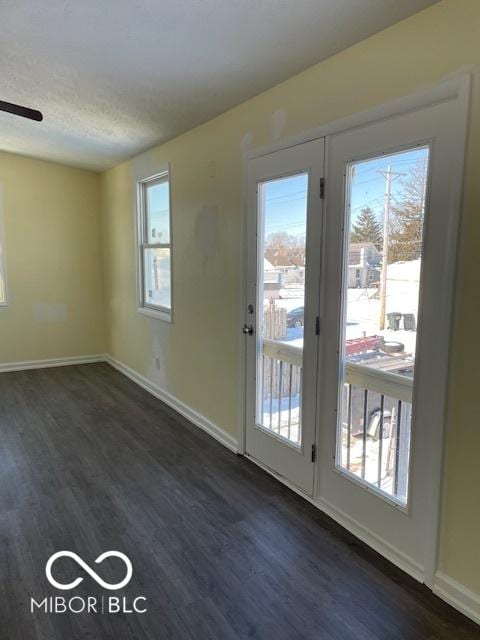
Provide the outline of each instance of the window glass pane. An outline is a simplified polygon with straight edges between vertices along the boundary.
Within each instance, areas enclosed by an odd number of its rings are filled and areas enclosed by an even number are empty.
[[[144,296],[146,305],[160,307],[166,309],[171,309],[171,284],[170,280],[171,274],[170,248],[146,248],[144,251]]]
[[[297,446],[301,446],[301,419],[305,285],[305,248],[307,213],[308,174],[301,174],[268,181],[259,185],[258,219],[260,244],[257,279],[259,291],[257,310],[257,399],[256,423]]]
[[[167,178],[157,182],[146,183],[145,187],[146,225],[146,244],[152,244],[159,243],[166,244],[170,244],[169,213],[169,184]]]
[[[346,197],[348,219],[346,269],[344,276],[344,303],[342,368],[343,372],[337,463],[343,468],[403,504],[407,503],[412,401],[415,365],[423,234],[429,148],[416,148],[411,150],[354,163],[349,166]]]
[[[4,268],[2,247],[0,243],[0,303],[6,303],[6,298]],[[0,229],[0,241],[1,239],[1,227]],[[0,224],[1,226],[1,219]]]

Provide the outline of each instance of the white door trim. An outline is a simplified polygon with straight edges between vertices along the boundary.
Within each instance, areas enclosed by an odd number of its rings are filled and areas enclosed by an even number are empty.
[[[247,275],[249,288],[247,304],[251,305],[254,312],[245,310],[245,325],[252,325],[253,335],[246,338],[247,348],[247,370],[246,391],[247,415],[246,447],[249,454],[288,478],[307,493],[313,496],[315,467],[313,457],[316,441],[316,376],[318,369],[318,335],[316,331],[316,321],[319,311],[319,288],[321,253],[318,248],[322,243],[323,215],[323,198],[321,192],[324,168],[324,138],[315,140],[250,160],[248,170],[249,179],[248,188],[248,253]],[[262,331],[264,302],[263,285],[263,246],[265,206],[261,204],[263,189],[261,185],[299,175],[307,176],[306,209],[306,261],[304,347],[302,351],[302,377],[301,442],[298,446],[263,426],[263,419],[258,416],[259,391],[263,388],[262,375],[259,371],[259,356],[264,362],[264,355]],[[278,350],[271,359],[282,363],[283,359]]]
[[[462,202],[464,168],[471,86],[471,73],[460,72],[439,83],[422,89],[408,96],[402,97],[373,108],[338,120],[308,131],[244,153],[243,157],[242,196],[242,239],[240,273],[240,313],[238,325],[240,345],[240,360],[239,364],[240,378],[238,443],[240,455],[245,452],[246,416],[245,410],[246,370],[245,364],[246,354],[245,340],[241,333],[241,328],[244,323],[246,300],[246,261],[247,179],[247,166],[250,159],[264,155],[305,142],[376,122],[450,100],[457,100],[457,135],[458,145],[450,151],[456,157],[450,206],[451,214],[451,226],[448,232],[448,251],[445,256],[448,278],[445,283],[445,300],[449,301],[450,313],[443,318],[443,334],[449,336],[447,360],[445,370],[444,388],[448,390],[448,365],[450,358],[452,322],[458,232]],[[428,522],[430,544],[423,569],[423,582],[432,588],[435,582],[435,575],[437,570],[440,532],[441,504],[443,485],[443,468],[446,409],[444,397],[442,411],[441,435],[432,451],[431,501]],[[318,488],[316,479],[312,502],[325,511],[322,501],[317,500]],[[326,181],[329,181],[327,161],[326,166]],[[329,515],[341,523],[332,511]],[[378,546],[377,551],[388,557]],[[416,571],[415,578],[422,579]],[[328,214],[328,201],[325,205]],[[320,434],[317,428],[317,439]]]
[[[455,285],[457,273],[457,249],[462,207],[465,157],[467,138],[471,79],[469,75],[460,86],[456,98],[456,146],[450,149],[453,168],[450,207],[450,227],[446,230],[445,277],[443,285],[444,296],[443,301],[445,314],[440,315],[441,332],[447,339],[442,373],[443,381],[439,401],[442,405],[441,433],[436,445],[431,448],[431,458],[430,495],[427,539],[431,541],[425,558],[424,583],[433,588],[438,567],[441,521],[442,496],[444,485],[444,452],[447,412],[447,396],[449,387],[453,321],[453,305],[455,297]]]
[[[336,444],[332,425],[337,422],[338,406],[333,399],[337,394],[338,346],[338,316],[341,305],[338,295],[341,285],[341,261],[339,252],[331,251],[322,290],[327,297],[328,312],[324,320],[326,336],[326,357],[323,378],[328,380],[328,387],[321,401],[323,437],[319,450],[319,482],[316,495],[370,528],[404,553],[410,555],[422,569],[423,581],[430,585],[434,582],[431,567],[437,562],[446,396],[451,330],[451,317],[455,264],[454,260],[460,207],[456,194],[461,194],[463,143],[466,126],[466,115],[457,96],[440,102],[330,136],[327,143],[326,242],[333,247],[343,235],[345,200],[345,168],[352,162],[396,152],[428,142],[432,145],[430,187],[427,197],[426,228],[422,272],[419,341],[415,376],[412,448],[412,486],[416,486],[410,497],[408,509],[403,515],[397,507],[380,504],[379,500],[344,478],[335,467],[332,458]],[[420,392],[421,402],[414,401]]]
[[[244,176],[248,160],[319,138],[325,137],[386,119],[413,111],[445,101],[456,99],[468,110],[472,77],[471,72],[459,71],[436,83],[422,88],[411,94],[403,96],[369,109],[349,115],[306,131],[245,152],[243,156],[243,162]]]

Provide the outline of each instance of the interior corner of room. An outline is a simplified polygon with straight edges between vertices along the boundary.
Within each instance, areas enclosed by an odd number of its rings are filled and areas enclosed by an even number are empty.
[[[277,636],[284,619],[286,638],[315,638],[324,623],[331,638],[480,638],[480,506],[478,482],[479,413],[476,401],[479,297],[476,274],[480,231],[480,3],[476,0],[407,1],[345,3],[304,1],[305,19],[293,12],[293,3],[262,2],[249,8],[259,24],[245,27],[246,8],[210,0],[200,6],[163,6],[163,20],[148,2],[137,13],[123,1],[114,9],[120,32],[145,35],[134,47],[127,37],[124,51],[103,10],[65,4],[63,45],[46,46],[57,17],[23,0],[0,9],[10,50],[0,87],[0,99],[42,110],[43,121],[0,111],[0,469],[1,557],[19,536],[12,575],[28,575],[32,590],[45,575],[37,532],[46,539],[47,556],[63,547],[79,553],[93,544],[91,562],[110,547],[128,554],[150,601],[171,595],[144,627],[136,618],[131,627],[94,627],[107,637],[190,637],[233,638],[247,637],[242,615],[261,638]],[[28,616],[15,600],[11,639],[31,637]],[[154,23],[168,39],[173,55],[162,45],[158,74],[152,61],[158,54]],[[320,18],[333,22],[338,43],[320,25]],[[25,59],[13,43],[16,32],[25,42]],[[121,56],[111,67],[105,41]],[[55,617],[51,638],[65,638]],[[203,53],[205,68],[192,59],[192,49]],[[148,59],[140,72],[135,47]],[[190,548],[201,556],[195,572]],[[75,638],[87,637],[74,621]],[[214,52],[226,46],[223,63]],[[189,39],[189,57],[179,45]]]

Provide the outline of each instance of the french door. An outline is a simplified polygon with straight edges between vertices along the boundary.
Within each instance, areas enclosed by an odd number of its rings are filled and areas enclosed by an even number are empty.
[[[450,325],[462,162],[468,100],[460,91],[448,97],[318,139],[248,161],[248,228],[246,336],[246,453],[308,494],[325,510],[367,540],[418,579],[430,581],[435,569]],[[325,183],[325,200],[320,196]]]
[[[453,279],[452,240],[455,236],[453,195],[458,188],[458,134],[455,100],[446,101],[331,136],[328,141],[327,219],[325,229],[325,266],[322,282],[323,301],[322,377],[318,392],[321,397],[318,496],[331,511],[346,517],[351,524],[388,548],[395,549],[396,559],[413,575],[422,579],[429,547],[435,544],[436,528],[433,505],[440,480],[438,472],[442,449],[451,299],[449,295]]]
[[[318,139],[251,160],[248,169],[247,310],[244,331],[247,336],[247,402],[246,453],[264,465],[287,479],[309,495],[313,493],[317,389],[319,282],[321,252],[322,206],[321,191],[324,163],[324,139]]]

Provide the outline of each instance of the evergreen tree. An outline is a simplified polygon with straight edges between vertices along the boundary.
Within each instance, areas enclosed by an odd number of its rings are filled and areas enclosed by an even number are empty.
[[[356,243],[364,243],[369,242],[373,243],[378,250],[382,250],[383,236],[382,226],[380,225],[374,212],[370,207],[366,207],[361,210],[361,212],[352,228],[351,237],[351,242]]]

